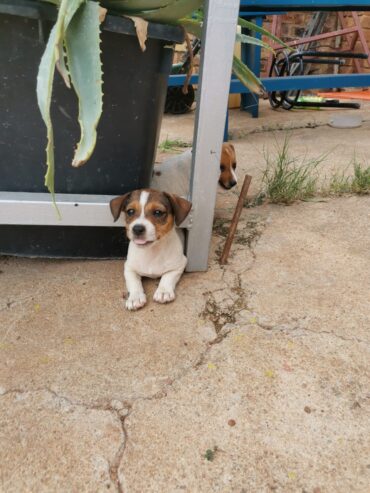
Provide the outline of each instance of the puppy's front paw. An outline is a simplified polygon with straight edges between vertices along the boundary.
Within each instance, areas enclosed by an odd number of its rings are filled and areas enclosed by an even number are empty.
[[[126,301],[126,308],[129,310],[137,310],[143,307],[146,303],[146,296],[144,292],[133,292],[135,293],[130,293],[128,298]]]
[[[159,303],[167,303],[173,301],[175,298],[175,293],[173,289],[158,287],[154,294],[153,299],[155,301]]]

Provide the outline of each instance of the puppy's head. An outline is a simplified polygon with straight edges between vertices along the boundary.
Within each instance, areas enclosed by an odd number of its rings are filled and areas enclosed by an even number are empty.
[[[235,150],[233,145],[228,143],[223,143],[222,148],[221,160],[220,165],[220,171],[219,184],[225,189],[229,190],[237,184],[237,177],[235,172],[236,168],[236,157]]]
[[[191,207],[191,203],[184,199],[175,195],[150,189],[143,189],[134,191],[113,199],[110,203],[111,212],[115,222],[123,211],[125,218],[125,224],[128,238],[138,245],[143,247],[149,245],[163,238],[175,225],[180,225],[184,220],[190,211]]]

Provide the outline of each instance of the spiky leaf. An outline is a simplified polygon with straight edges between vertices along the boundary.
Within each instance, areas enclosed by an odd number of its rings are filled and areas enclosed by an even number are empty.
[[[185,17],[192,12],[197,9],[203,4],[203,0],[174,0],[166,6],[161,8],[146,10],[137,11],[136,13],[132,13],[132,15],[136,15],[144,18],[149,21],[157,22],[162,23],[178,23],[179,19]]]
[[[259,39],[252,36],[247,35],[239,33],[236,33],[236,41],[239,42],[253,45],[261,47],[274,52],[274,50],[266,43]]]
[[[266,92],[263,85],[256,75],[243,63],[242,63],[240,59],[235,56],[233,58],[233,64],[232,69],[234,73],[237,77],[250,91],[259,95],[264,96]]]
[[[96,130],[102,110],[102,74],[100,56],[99,3],[87,1],[78,11],[71,22],[66,33],[65,42],[71,80],[79,101],[79,121],[81,132],[81,139],[77,146],[72,165],[77,167],[85,163],[91,155],[95,147],[97,134]]]
[[[250,31],[264,35],[270,39],[283,46],[290,49],[284,42],[274,35],[267,30],[259,26],[252,22],[245,19],[239,17],[238,20],[238,25],[245,28],[249,29]]]
[[[55,71],[55,66],[63,49],[62,46],[64,36],[67,28],[73,16],[80,6],[83,0],[62,0],[58,14],[57,21],[50,34],[46,48],[40,63],[37,79],[37,98],[41,114],[47,128],[47,146],[46,150],[47,164],[47,172],[45,178],[45,184],[52,195],[53,201],[55,204],[54,189],[54,172],[55,167],[54,158],[54,139],[52,123],[50,113],[50,108],[52,92],[52,88]]]

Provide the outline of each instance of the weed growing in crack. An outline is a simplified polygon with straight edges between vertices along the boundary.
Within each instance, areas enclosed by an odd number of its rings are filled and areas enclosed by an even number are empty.
[[[191,144],[187,142],[177,139],[172,140],[167,138],[164,141],[159,144],[158,149],[162,151],[163,152],[181,152],[182,149],[191,147]]]
[[[359,163],[354,156],[352,163],[353,171],[353,175],[348,175],[345,171],[340,173],[334,173],[329,182],[327,189],[323,188],[322,195],[341,195],[351,193],[363,195],[370,193],[370,166],[365,167]]]
[[[318,179],[317,172],[318,165],[322,163],[327,155],[322,155],[316,158],[309,158],[305,157],[302,159],[291,155],[289,151],[289,137],[287,136],[281,146],[276,142],[275,146],[276,152],[272,157],[265,149],[264,156],[266,165],[262,177],[262,189],[261,193],[269,202],[274,203],[290,204],[298,200],[303,200],[314,196],[317,191],[317,183]]]

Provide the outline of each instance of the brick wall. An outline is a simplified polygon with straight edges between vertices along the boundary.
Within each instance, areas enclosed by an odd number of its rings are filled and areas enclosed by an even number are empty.
[[[284,41],[288,42],[301,37],[307,25],[312,17],[313,13],[300,12],[298,13],[292,12],[281,16],[282,26],[280,38]],[[337,13],[334,12],[329,14],[323,32],[334,31],[341,28]],[[361,25],[369,46],[370,44],[370,12],[364,13],[359,13]],[[337,49],[336,42],[338,43],[335,38],[330,38],[319,42],[318,46],[318,50],[323,51],[331,51]],[[316,65],[311,67],[311,73],[333,73],[334,67],[326,65]],[[268,53],[263,49],[261,70],[263,75],[266,75],[267,58]],[[353,62],[349,62],[346,66],[340,67],[339,71],[342,73],[353,71]],[[345,16],[345,27],[353,25],[353,19],[348,12]],[[264,22],[264,28],[271,30],[272,17],[268,16]],[[348,50],[348,44],[340,40],[339,49]],[[356,42],[355,52],[364,52],[360,42]],[[367,61],[362,62],[364,71],[370,71],[370,67]],[[268,39],[263,39],[268,43]]]

